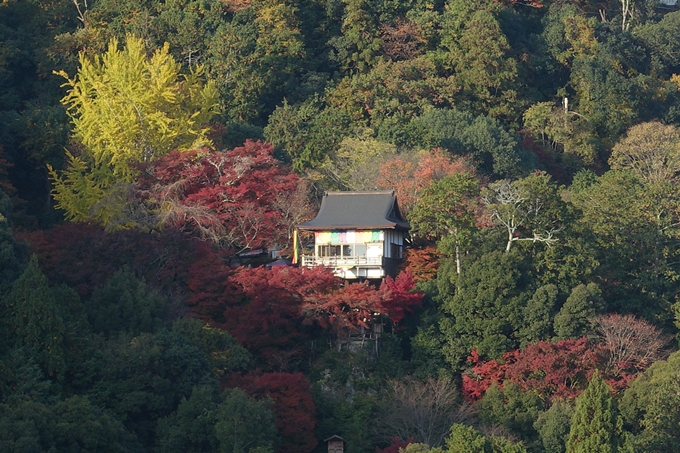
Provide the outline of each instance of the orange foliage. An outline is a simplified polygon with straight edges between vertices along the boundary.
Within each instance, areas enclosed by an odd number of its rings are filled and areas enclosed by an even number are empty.
[[[244,9],[250,6],[253,0],[222,0],[222,1],[230,12],[236,12]]]
[[[440,254],[437,251],[435,246],[430,245],[420,248],[411,248],[407,249],[404,262],[402,267],[404,270],[412,273],[414,278],[415,282],[419,282],[428,280],[432,278],[436,275],[439,263]]]
[[[382,40],[382,45],[383,51],[392,61],[406,60],[410,60],[422,53],[422,48],[427,41],[423,36],[422,31],[418,25],[411,21],[398,19],[393,26],[385,24],[380,28]]]
[[[385,189],[394,189],[401,208],[404,214],[408,213],[416,204],[422,191],[436,181],[453,174],[468,173],[474,175],[474,167],[467,158],[460,156],[453,156],[441,148],[437,148],[419,158],[417,162],[398,156],[383,163],[379,169],[377,183],[378,187]]]

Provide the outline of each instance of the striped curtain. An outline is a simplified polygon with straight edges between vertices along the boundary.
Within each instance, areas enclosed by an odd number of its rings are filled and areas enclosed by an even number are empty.
[[[358,231],[352,230],[348,231],[342,230],[344,231],[331,231],[315,232],[315,242],[317,245],[334,244],[358,244],[376,242],[380,242],[384,240],[384,232],[379,230],[370,231],[362,230]]]

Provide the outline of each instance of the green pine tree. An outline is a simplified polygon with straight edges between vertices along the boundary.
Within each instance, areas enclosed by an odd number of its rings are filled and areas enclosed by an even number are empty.
[[[12,235],[12,224],[10,219],[12,208],[12,204],[8,196],[0,189],[0,297],[10,291],[12,282],[20,275],[23,270],[24,248],[16,242]]]
[[[49,376],[64,370],[64,342],[65,330],[64,323],[53,294],[50,289],[47,277],[41,271],[35,254],[31,259],[26,270],[14,283],[12,291],[7,297],[4,304],[4,308],[9,329],[16,341],[16,346],[25,348],[31,352],[36,361]]]
[[[632,446],[627,433],[622,430],[623,421],[610,394],[608,386],[596,371],[584,393],[577,399],[566,449],[566,453],[599,453],[632,452]]]

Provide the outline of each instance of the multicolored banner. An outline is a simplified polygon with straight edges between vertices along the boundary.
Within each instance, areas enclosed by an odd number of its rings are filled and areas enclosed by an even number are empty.
[[[384,241],[384,234],[381,230],[369,231],[361,231],[349,230],[347,231],[331,231],[315,232],[315,241],[316,245],[331,244],[357,244],[379,242]]]
[[[299,246],[298,231],[296,228],[293,233],[293,255],[292,264],[298,264],[299,254]]]

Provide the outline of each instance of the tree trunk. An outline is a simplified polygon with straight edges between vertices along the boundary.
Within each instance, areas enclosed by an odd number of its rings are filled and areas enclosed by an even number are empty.
[[[508,231],[508,241],[506,245],[505,253],[509,253],[510,250],[512,245],[513,239],[513,231],[509,230]]]
[[[461,262],[460,247],[457,243],[455,252],[456,256],[456,270],[458,275],[462,274],[461,273]]]

